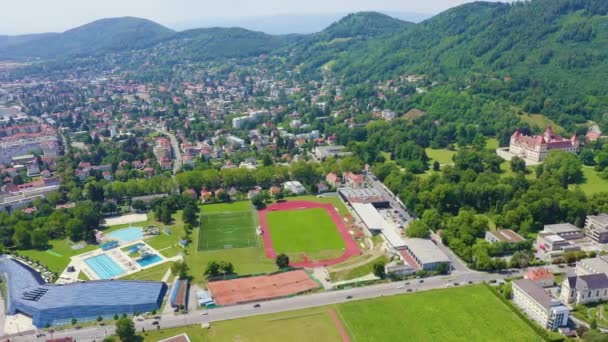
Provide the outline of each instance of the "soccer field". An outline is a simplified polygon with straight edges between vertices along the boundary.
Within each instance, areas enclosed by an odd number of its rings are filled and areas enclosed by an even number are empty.
[[[343,254],[346,246],[335,225],[325,209],[319,208],[313,208],[311,209],[276,211],[271,211],[267,213],[268,225],[274,248],[277,253],[284,253],[289,255],[293,259],[298,259],[302,253],[306,254],[308,258],[314,260],[331,259]]]
[[[256,214],[251,210],[246,211],[226,212],[214,212],[206,213],[204,210],[201,220],[201,230],[199,236],[199,250],[214,250],[236,248],[256,247],[259,246],[259,239],[256,232],[257,225]]]

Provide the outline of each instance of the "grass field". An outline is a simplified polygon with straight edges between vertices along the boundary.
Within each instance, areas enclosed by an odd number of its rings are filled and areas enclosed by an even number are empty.
[[[335,305],[212,323],[209,329],[202,329],[196,326],[149,332],[140,335],[147,341],[154,342],[186,332],[192,342],[216,341],[343,341],[328,312],[331,307],[336,310],[352,342],[373,341],[484,341],[543,341],[534,331],[484,286],[468,286],[462,287],[357,301]]]
[[[425,150],[427,155],[431,160],[430,162],[431,164],[435,161],[439,162],[442,165],[449,165],[453,164],[453,160],[452,159],[453,157],[456,153],[456,151],[452,151],[447,149],[435,149],[427,148]]]
[[[201,222],[201,230],[199,234],[198,246],[200,251],[238,248],[257,247],[259,244],[259,239],[256,232],[257,222],[257,213],[253,211],[249,202],[237,202],[229,204],[217,204],[204,206],[202,209]]]
[[[272,211],[267,213],[268,224],[273,243],[274,249],[279,253],[285,253],[289,255],[292,260],[298,260],[300,253],[304,253],[312,260],[332,259],[342,255],[345,244],[340,235],[335,225],[326,211],[321,208],[313,208],[313,209],[278,211]]]
[[[483,286],[468,286],[464,287],[424,292],[412,295],[407,295],[377,298],[372,300],[350,302],[338,305],[339,314],[353,341],[435,341],[542,341],[540,337],[493,294]]]
[[[166,273],[170,268],[173,262],[166,262],[162,264],[155,266],[121,278],[121,280],[138,280],[157,281],[161,281]]]
[[[373,265],[378,262],[381,262],[385,264],[389,261],[387,257],[383,255],[376,258],[370,258],[368,263],[349,269],[338,271],[333,272],[329,269],[330,273],[330,277],[332,281],[342,281],[354,279],[362,277],[374,272],[373,271]],[[340,264],[338,266],[342,267],[344,265]]]
[[[225,342],[240,341],[244,342],[249,341],[341,341],[341,337],[330,316],[327,307],[322,307],[283,313],[250,317],[242,319],[212,323],[210,329],[202,329],[199,325],[195,326],[157,331],[141,334],[145,341],[155,342],[164,339],[186,332],[192,342],[215,341]]]
[[[580,189],[587,195],[592,195],[601,192],[608,192],[608,182],[600,177],[597,171],[596,171],[591,167],[585,166],[582,168],[585,181],[583,184],[571,186],[573,188],[580,185]]]
[[[545,116],[541,114],[525,114],[520,116],[521,120],[530,124],[538,127],[544,131],[548,126],[551,126],[555,133],[560,134],[564,134],[565,130],[560,126],[550,119]]]
[[[62,239],[60,240],[52,240],[48,243],[52,246],[47,250],[21,250],[17,252],[20,254],[26,256],[31,259],[39,261],[50,270],[59,274],[67,267],[70,261],[70,257],[91,251],[99,247],[95,245],[86,245],[82,250],[73,250],[69,247],[73,244],[69,239]]]

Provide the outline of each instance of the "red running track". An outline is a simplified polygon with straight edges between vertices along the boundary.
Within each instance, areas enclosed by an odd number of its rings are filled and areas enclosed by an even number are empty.
[[[271,259],[275,259],[277,254],[273,246],[267,219],[267,213],[270,211],[278,211],[293,210],[317,208],[321,208],[325,209],[337,228],[346,245],[345,253],[336,259],[312,261],[305,256],[304,261],[300,262],[293,262],[289,265],[295,267],[303,267],[310,268],[335,265],[343,262],[352,256],[359,255],[360,250],[347,228],[342,218],[332,205],[327,203],[318,203],[306,201],[287,201],[273,204],[258,212],[260,225],[261,226],[266,256]]]

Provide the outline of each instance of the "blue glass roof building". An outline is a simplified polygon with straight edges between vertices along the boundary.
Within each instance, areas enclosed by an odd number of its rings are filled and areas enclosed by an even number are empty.
[[[18,261],[6,256],[0,256],[0,272],[6,282],[6,304],[7,314],[11,315],[21,313],[31,317],[35,326],[58,325],[69,324],[74,317],[80,322],[94,320],[98,317],[110,318],[117,314],[132,314],[138,312],[147,312],[159,309],[167,290],[167,285],[162,282],[106,280],[59,285],[49,284],[44,281],[38,272]]]

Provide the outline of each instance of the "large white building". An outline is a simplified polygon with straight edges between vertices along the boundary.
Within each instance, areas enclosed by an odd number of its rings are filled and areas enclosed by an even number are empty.
[[[608,214],[604,213],[600,213],[599,215],[587,215],[585,225],[586,234],[589,238],[596,242],[601,243],[608,243]]]
[[[529,136],[522,133],[518,130],[515,131],[511,137],[509,151],[512,154],[532,161],[539,162],[545,159],[551,150],[559,150],[574,153],[578,153],[580,145],[580,141],[576,135],[574,135],[569,139],[564,138],[554,133],[551,127],[548,127],[543,135],[535,136]]]
[[[512,283],[513,295],[513,301],[526,315],[546,329],[555,330],[560,327],[566,326],[568,321],[569,313],[569,309],[560,301],[551,297],[545,290],[535,283],[527,279],[520,279]]]

